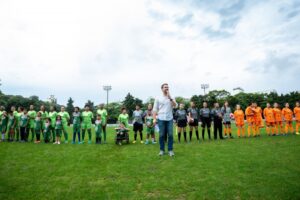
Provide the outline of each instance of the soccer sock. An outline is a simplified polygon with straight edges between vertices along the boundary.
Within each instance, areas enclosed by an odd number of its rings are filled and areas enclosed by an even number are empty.
[[[88,133],[89,141],[93,140],[92,139],[92,136],[91,129],[88,129]]]
[[[16,130],[16,139],[19,140],[20,132],[18,127]]]
[[[294,132],[293,125],[291,124],[289,125],[291,133],[293,133]]]
[[[256,131],[255,129],[256,135],[257,135],[261,134],[259,133],[260,129],[259,126],[256,126]]]
[[[287,135],[288,131],[288,124],[286,124],[285,127],[285,132]]]
[[[83,129],[82,132],[82,141],[84,141],[85,137],[85,129]]]
[[[251,135],[251,126],[248,126],[247,130],[248,134],[248,137],[252,136]]]
[[[103,131],[104,141],[106,141],[106,126],[104,126]]]
[[[245,134],[245,128],[243,126],[241,130],[242,131],[242,135],[244,138]]]
[[[140,138],[141,142],[143,139],[143,134],[144,133],[140,132]]]
[[[66,130],[65,129],[63,130],[64,134],[65,140],[68,141],[68,134]]]
[[[256,134],[256,129],[253,125],[252,130],[253,132],[253,136],[257,135]]]
[[[6,139],[5,138],[5,134],[3,132],[2,134],[2,140]]]
[[[199,133],[197,129],[196,131],[196,137],[198,141],[199,139]]]
[[[178,142],[180,142],[181,138],[181,132],[178,132]]]
[[[272,126],[271,131],[272,135],[276,134],[275,133],[275,128],[276,127]]]
[[[208,133],[209,139],[211,139],[210,128],[208,128]]]
[[[30,129],[30,130],[32,134],[32,142],[34,140],[34,136],[35,134],[33,129]]]
[[[227,135],[227,127],[225,125],[224,130],[224,134],[226,138]]]
[[[53,128],[52,133],[52,137],[54,143],[55,141],[55,130]]]
[[[267,135],[270,135],[270,129],[267,125],[266,130]]]
[[[204,129],[203,127],[202,132],[202,139],[204,140],[205,127]]]
[[[242,128],[238,128],[237,133],[238,137],[240,137],[240,129]]]
[[[296,128],[295,132],[298,132],[299,128],[299,123],[296,123],[296,127],[295,130]]]
[[[185,131],[183,133],[185,142],[187,142],[187,135]]]
[[[134,132],[134,139],[136,142],[137,138],[137,132]]]
[[[229,135],[232,136],[231,133],[231,128],[229,126],[228,131]]]
[[[190,131],[189,132],[189,138],[191,142],[192,140],[192,133],[194,132]]]

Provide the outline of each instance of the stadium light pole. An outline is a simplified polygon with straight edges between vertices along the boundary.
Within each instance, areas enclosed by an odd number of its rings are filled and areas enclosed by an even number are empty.
[[[106,86],[103,86],[103,90],[105,90],[107,94],[107,103],[106,106],[108,110],[108,101],[109,95],[109,91],[112,90],[112,86],[108,85],[104,85]]]
[[[205,90],[206,92],[206,88],[207,90],[209,88],[209,84],[201,84],[201,89],[203,89],[204,91],[204,95],[206,95]]]

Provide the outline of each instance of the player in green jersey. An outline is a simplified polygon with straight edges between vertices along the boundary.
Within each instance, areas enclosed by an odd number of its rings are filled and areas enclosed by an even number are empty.
[[[34,110],[34,106],[32,105],[31,104],[28,112],[29,120],[28,126],[28,130],[27,137],[28,135],[29,137],[30,131],[32,136],[31,140],[33,143],[34,139],[35,132],[34,129],[35,125],[34,121],[36,117],[36,111]]]
[[[42,131],[42,122],[43,124],[42,118],[42,114],[41,112],[37,112],[37,115],[34,121],[35,125],[35,129],[36,139],[35,143],[40,143],[40,138]]]
[[[60,144],[60,140],[62,133],[62,132],[64,128],[63,123],[64,123],[63,120],[62,116],[59,113],[56,118],[55,128],[56,134],[56,139],[55,143],[52,144]],[[63,111],[61,112],[66,112],[64,111]]]
[[[1,123],[2,116],[5,109],[3,106],[0,106],[0,132],[2,132],[2,128]]]
[[[81,118],[80,108],[79,107],[75,107],[74,109],[73,116],[73,139],[72,144],[75,144],[76,139],[76,135],[78,135],[78,144],[81,144],[80,132]]]
[[[124,123],[126,128],[130,127],[129,126],[128,119],[129,121],[129,115],[127,113],[126,107],[125,109],[124,106],[121,110],[121,114],[119,115],[118,120],[119,124]]]
[[[92,125],[93,114],[90,110],[89,105],[88,107],[86,104],[85,109],[81,114],[82,120],[82,127],[81,125],[82,131],[82,142],[84,142],[85,134],[86,129],[88,132],[88,134],[89,138],[88,143],[91,144],[92,135],[91,131]]]
[[[50,135],[52,132],[52,137],[53,143],[55,142],[56,134],[55,130],[56,118],[58,114],[56,111],[56,108],[53,106],[51,106],[50,109],[49,115],[48,113],[51,122],[49,123],[51,124],[50,127],[50,133],[51,131]]]
[[[20,119],[23,113],[23,109],[22,107],[18,107],[18,111],[13,111],[15,114],[17,120],[16,124],[15,133],[16,137],[16,141],[20,141]]]
[[[7,125],[8,129],[7,127],[8,131],[8,141],[11,142],[13,141],[15,132],[16,122],[16,118],[13,112],[11,111],[10,110],[8,117],[8,127]]]
[[[96,144],[101,144],[102,136],[102,124],[101,115],[99,114],[97,114],[97,117],[95,122],[95,126],[96,140]]]
[[[20,119],[20,130],[21,138],[21,142],[27,142],[27,132],[28,128],[26,127],[28,127],[29,117],[26,109],[21,108],[21,112],[22,112]]]
[[[108,115],[107,111],[104,107],[104,104],[100,104],[98,109],[97,111],[97,115],[98,113],[101,117],[102,128],[103,136],[104,143],[106,143],[106,130]]]
[[[2,141],[5,141],[5,134],[7,130],[8,116],[6,111],[3,111],[0,121],[1,120],[0,124],[1,124]]]
[[[44,129],[43,131],[44,135],[44,139],[45,143],[46,143],[50,142],[51,132],[51,120],[50,118],[46,118],[44,124]]]
[[[68,143],[68,131],[67,133],[68,126],[68,122],[70,119],[70,117],[69,113],[65,111],[65,107],[63,105],[61,108],[61,112],[58,113],[59,116],[61,116],[62,126],[63,126],[62,130],[64,134],[65,142],[66,143]]]
[[[154,137],[155,131],[154,123],[152,112],[151,110],[147,110],[147,113],[145,117],[146,130],[147,135],[145,145],[149,144],[149,139],[151,135],[152,138],[152,144],[156,144]]]
[[[39,113],[40,112],[41,113],[42,125],[42,131],[43,133],[46,117],[47,119],[49,115],[47,111],[46,110],[44,105],[41,105]]]

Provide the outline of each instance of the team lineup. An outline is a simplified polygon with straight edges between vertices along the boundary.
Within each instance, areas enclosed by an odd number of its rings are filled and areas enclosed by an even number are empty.
[[[240,105],[236,105],[234,112],[227,101],[221,106],[215,101],[213,108],[209,108],[207,102],[203,102],[202,107],[197,109],[195,102],[191,101],[189,108],[186,109],[184,103],[178,103],[170,96],[168,83],[165,83],[161,85],[162,95],[156,98],[153,107],[150,103],[145,111],[141,110],[140,106],[136,104],[136,108],[132,115],[132,119],[130,119],[125,107],[122,108],[118,118],[118,125],[115,129],[115,143],[121,145],[123,140],[129,143],[129,133],[130,131],[129,120],[132,120],[134,136],[132,143],[136,143],[139,135],[140,137],[140,143],[144,144],[143,135],[143,127],[146,127],[146,137],[145,144],[156,143],[155,136],[155,132],[159,132],[159,143],[160,149],[159,156],[165,155],[165,143],[168,143],[168,151],[170,156],[174,156],[173,147],[173,127],[175,123],[179,144],[183,133],[184,142],[192,141],[194,131],[198,142],[200,141],[199,132],[199,125],[201,125],[202,131],[202,140],[205,140],[205,132],[211,140],[211,128],[213,123],[213,135],[215,139],[233,138],[231,126],[231,122],[234,121],[237,128],[237,137],[255,137],[260,136],[260,129],[265,127],[268,136],[295,134],[299,135],[300,121],[300,103],[296,101],[295,108],[291,109],[287,102],[281,110],[279,103],[275,102],[272,107],[270,103],[266,104],[264,109],[258,106],[255,102],[251,102],[244,111]],[[96,117],[86,104],[82,112],[79,107],[75,107],[71,117],[63,105],[58,113],[55,107],[51,106],[48,113],[43,104],[37,112],[31,104],[29,109],[12,106],[8,113],[3,106],[0,106],[0,128],[2,135],[1,141],[5,141],[7,136],[7,141],[33,142],[40,143],[42,139],[46,143],[61,144],[61,137],[64,136],[64,143],[69,143],[68,132],[68,126],[72,123],[73,134],[72,143],[75,144],[77,139],[77,144],[83,144],[85,140],[85,134],[88,133],[88,144],[92,144],[92,127],[95,127],[95,140],[96,144],[107,143],[106,130],[107,125],[108,113],[103,104],[100,104],[96,111]],[[187,127],[189,127],[189,135],[187,136]],[[292,127],[295,120],[296,128]]]

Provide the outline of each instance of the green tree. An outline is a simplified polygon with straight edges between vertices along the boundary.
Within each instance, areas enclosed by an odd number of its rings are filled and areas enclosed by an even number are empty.
[[[70,97],[69,97],[66,108],[66,110],[69,114],[71,117],[74,110],[74,104],[73,106],[74,100]]]

